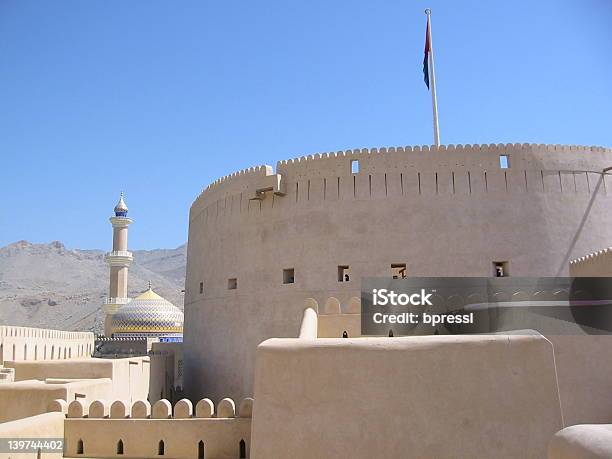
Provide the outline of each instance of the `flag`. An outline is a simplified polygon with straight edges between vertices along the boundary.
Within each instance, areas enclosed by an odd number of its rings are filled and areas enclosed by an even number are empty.
[[[429,80],[429,55],[431,48],[430,42],[429,23],[428,19],[426,33],[426,38],[424,54],[423,69],[424,77],[424,81],[429,90],[430,87]]]

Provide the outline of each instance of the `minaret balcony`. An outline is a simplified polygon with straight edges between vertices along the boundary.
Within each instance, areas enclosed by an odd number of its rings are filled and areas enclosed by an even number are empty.
[[[111,223],[114,228],[119,228],[128,227],[133,221],[132,219],[126,216],[120,216],[116,215],[111,217],[109,219]]]
[[[105,260],[109,265],[114,266],[129,266],[133,260],[133,256],[131,252],[127,251],[110,251],[105,256]]]

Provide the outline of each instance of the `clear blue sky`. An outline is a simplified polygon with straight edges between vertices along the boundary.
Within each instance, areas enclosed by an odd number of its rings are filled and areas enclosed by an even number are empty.
[[[174,247],[186,241],[189,206],[203,187],[218,177],[246,167],[312,153],[360,147],[430,144],[431,140],[430,96],[423,82],[422,67],[425,27],[424,7],[432,7],[442,143],[540,142],[612,146],[612,0],[485,1],[394,0],[390,1],[323,0],[297,1],[44,1],[0,0],[0,246],[22,239],[38,242],[60,240],[74,248],[110,248],[111,230],[107,220],[121,190],[125,191],[135,224],[131,227],[130,248]]]

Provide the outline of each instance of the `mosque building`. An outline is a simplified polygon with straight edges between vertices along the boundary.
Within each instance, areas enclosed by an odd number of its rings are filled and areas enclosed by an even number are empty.
[[[156,338],[163,341],[182,341],[184,316],[180,309],[153,291],[150,281],[147,290],[132,300],[128,296],[128,269],[133,259],[132,253],[128,251],[128,226],[132,223],[132,219],[128,217],[128,208],[121,192],[120,199],[114,209],[114,215],[110,219],[113,229],[113,244],[112,251],[106,254],[105,258],[110,267],[109,295],[104,302],[105,322],[105,337],[135,339]]]

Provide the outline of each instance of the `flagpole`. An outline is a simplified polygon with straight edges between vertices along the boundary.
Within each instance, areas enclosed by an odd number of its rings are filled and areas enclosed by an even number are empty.
[[[430,76],[432,100],[433,122],[434,146],[440,146],[439,124],[438,119],[437,97],[436,88],[436,84],[434,62],[434,57],[431,27],[431,11],[429,8],[424,11],[427,16],[427,23],[428,37],[430,49],[428,59],[428,64]]]

